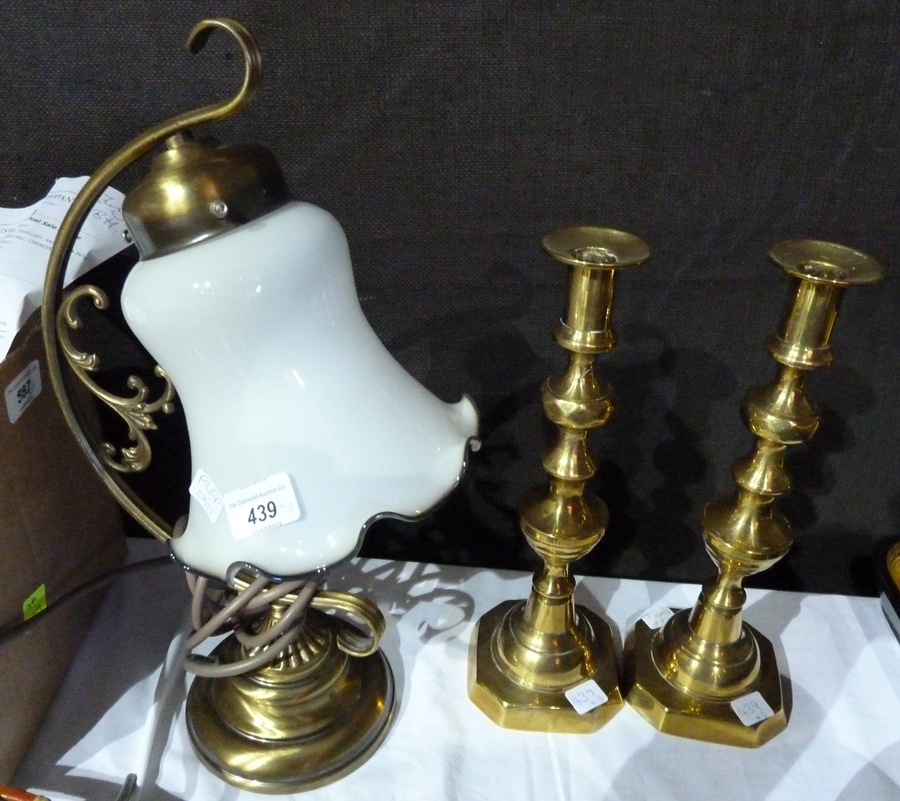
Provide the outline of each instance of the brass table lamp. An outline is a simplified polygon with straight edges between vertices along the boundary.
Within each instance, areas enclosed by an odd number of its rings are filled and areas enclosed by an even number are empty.
[[[749,391],[742,406],[746,424],[756,438],[751,454],[734,464],[735,494],[712,501],[703,510],[700,522],[705,546],[718,569],[717,579],[705,585],[693,609],[678,611],[657,629],[645,619],[637,622],[627,669],[634,679],[626,701],[653,725],[664,732],[707,741],[747,747],[760,746],[783,730],[787,724],[781,680],[773,646],[765,637],[741,620],[746,594],[741,585],[744,578],[767,568],[785,555],[793,542],[789,522],[772,503],[790,488],[783,461],[787,446],[804,443],[815,433],[820,420],[804,393],[805,378],[811,370],[829,365],[833,358],[829,343],[844,288],[879,281],[883,269],[874,259],[842,245],[810,240],[788,240],[774,245],[768,255],[796,281],[781,332],[768,341],[768,350],[779,366],[775,383]]]
[[[610,324],[615,270],[641,265],[649,256],[649,247],[639,238],[613,229],[574,227],[555,230],[543,239],[544,248],[556,259],[570,268],[567,314],[555,329],[556,342],[570,353],[567,372],[547,379],[540,393],[545,414],[558,428],[558,441],[542,460],[550,486],[527,493],[520,503],[520,526],[528,542],[545,563],[535,577],[529,600],[504,602],[483,616],[476,626],[469,663],[469,695],[472,701],[499,726],[524,730],[584,733],[600,729],[623,705],[610,626],[597,615],[573,602],[575,583],[569,565],[586,554],[602,539],[608,516],[606,505],[585,486],[596,470],[586,445],[587,431],[605,423],[614,409],[609,386],[595,374],[594,357],[613,348],[615,341]]]
[[[395,362],[365,320],[357,300],[346,238],[338,222],[324,210],[292,199],[273,154],[259,146],[230,146],[192,139],[189,130],[233,113],[250,99],[260,79],[261,57],[251,34],[237,21],[216,19],[198,23],[187,43],[196,53],[215,29],[234,36],[244,55],[244,82],[233,100],[182,114],[142,134],[100,167],[71,206],[51,255],[43,302],[43,331],[53,385],[67,419],[92,464],[119,501],[155,536],[169,541],[174,559],[186,569],[193,591],[194,646],[212,634],[234,631],[209,657],[188,657],[186,667],[196,674],[187,703],[187,726],[198,758],[227,782],[257,792],[285,793],[324,784],[357,767],[382,742],[392,719],[395,696],[390,668],[378,645],[386,623],[375,605],[362,597],[321,589],[329,569],[355,556],[369,523],[385,515],[408,519],[423,515],[456,486],[477,428],[477,414],[469,398],[448,405],[434,397]],[[59,301],[62,269],[82,221],[103,189],[129,165],[163,143],[147,177],[127,195],[122,212],[141,258],[122,288],[122,308],[130,327],[158,362],[166,387],[156,401],[140,378],[128,379],[133,397],[117,398],[92,381],[98,357],[78,349],[69,336],[80,324],[76,305],[86,298],[102,309],[109,301],[98,287],[82,287]],[[192,471],[189,514],[171,527],[149,510],[120,477],[148,466],[153,413],[172,409],[175,386],[184,409],[190,439]],[[81,380],[125,419],[134,444],[124,449],[90,443],[71,403],[61,355]]]

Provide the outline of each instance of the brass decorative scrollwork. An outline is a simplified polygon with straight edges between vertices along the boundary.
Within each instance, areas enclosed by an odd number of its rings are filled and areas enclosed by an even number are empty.
[[[82,322],[75,308],[83,298],[90,298],[97,310],[106,310],[109,305],[108,296],[99,288],[92,285],[84,285],[65,294],[57,316],[56,326],[58,341],[65,357],[73,372],[92,394],[118,414],[127,425],[129,439],[136,444],[121,448],[120,456],[116,446],[108,442],[100,443],[99,450],[105,464],[114,470],[124,473],[133,473],[145,470],[150,464],[152,456],[150,445],[144,432],[158,428],[152,417],[156,412],[173,413],[174,388],[161,366],[155,366],[154,374],[166,383],[160,398],[148,402],[151,390],[141,378],[131,375],[127,380],[127,387],[135,392],[129,397],[117,396],[98,385],[88,374],[99,370],[100,359],[97,354],[83,352],[74,346],[68,332],[82,328]]]
[[[364,635],[353,625],[345,625],[337,634],[337,645],[340,650],[352,657],[364,657],[372,655],[377,651],[386,626],[385,619],[379,608],[367,598],[343,592],[319,590],[310,602],[310,606],[321,611],[334,611],[350,616],[363,623],[368,630],[368,636]]]
[[[308,607],[326,613],[332,613],[342,624],[337,629],[336,644],[338,649],[349,656],[359,658],[367,657],[377,652],[386,628],[386,621],[379,607],[367,598],[346,592],[317,589],[308,602]],[[250,594],[264,603],[267,597],[273,597],[271,604],[290,605],[296,601],[304,582],[298,581],[282,586],[282,590],[272,595],[272,590],[278,585],[270,585]],[[233,587],[238,596],[249,591],[252,582],[245,573],[234,578]],[[204,582],[202,592],[207,590]],[[195,626],[199,627],[199,621],[195,621]],[[254,599],[253,604],[259,603]]]

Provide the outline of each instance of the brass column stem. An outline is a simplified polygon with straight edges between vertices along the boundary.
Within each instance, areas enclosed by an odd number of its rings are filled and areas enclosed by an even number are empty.
[[[881,265],[863,254],[838,245],[797,239],[776,244],[768,255],[796,280],[780,333],[771,338],[767,348],[779,367],[775,381],[768,386],[749,390],[743,405],[744,419],[755,440],[749,455],[735,462],[732,472],[736,486],[732,496],[717,498],[705,507],[699,520],[706,549],[719,570],[716,579],[704,586],[693,609],[679,611],[654,633],[644,621],[637,623],[629,668],[635,673],[627,701],[659,730],[698,739],[743,746],[759,746],[786,728],[787,720],[780,677],[772,644],[741,619],[746,594],[741,584],[745,578],[770,567],[787,553],[793,540],[789,521],[774,507],[774,501],[791,487],[784,465],[785,448],[805,442],[816,432],[820,419],[803,392],[808,372],[832,363],[829,342],[844,288],[850,285],[870,283],[881,278]],[[762,715],[741,717],[741,703],[751,697]]]

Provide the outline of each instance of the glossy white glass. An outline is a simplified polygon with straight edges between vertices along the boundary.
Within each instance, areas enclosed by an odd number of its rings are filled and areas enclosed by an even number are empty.
[[[413,379],[388,353],[367,322],[357,300],[346,237],[333,216],[310,204],[293,202],[238,229],[170,254],[139,263],[130,274],[122,294],[122,307],[130,327],[171,378],[185,411],[190,439],[193,475],[210,479],[192,495],[187,530],[171,544],[179,561],[201,573],[225,579],[233,565],[248,565],[275,577],[297,576],[320,571],[355,554],[368,523],[383,514],[411,518],[422,515],[456,486],[470,440],[477,432],[477,412],[468,397],[455,404],[443,403]],[[219,511],[211,487],[233,504],[231,521],[225,508]],[[297,501],[299,518],[288,523],[291,492]],[[234,493],[275,476],[269,486]]]

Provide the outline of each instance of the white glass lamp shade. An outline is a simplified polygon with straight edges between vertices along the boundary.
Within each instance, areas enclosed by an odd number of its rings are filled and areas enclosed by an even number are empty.
[[[379,341],[358,305],[346,237],[333,216],[308,203],[292,202],[234,230],[172,253],[137,263],[122,292],[122,308],[132,330],[168,374],[176,388],[186,416],[194,481],[187,527],[172,543],[173,554],[188,568],[226,580],[236,568],[247,566],[274,577],[295,577],[321,571],[354,555],[369,522],[383,515],[417,518],[443,498],[458,483],[470,439],[477,433],[477,412],[468,397],[455,404],[443,403],[405,372]]]

